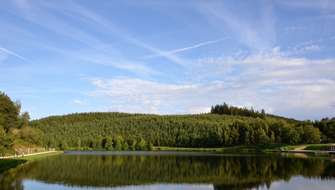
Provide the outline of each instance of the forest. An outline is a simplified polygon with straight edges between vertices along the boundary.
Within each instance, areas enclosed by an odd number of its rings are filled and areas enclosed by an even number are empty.
[[[268,114],[263,110],[259,112],[253,109],[241,108],[230,106],[226,103],[213,106],[210,113],[187,115],[169,115],[135,114],[108,112],[76,113],[62,116],[51,116],[29,122],[29,114],[25,112],[20,113],[20,104],[12,101],[5,93],[0,94],[0,144],[2,153],[17,149],[18,145],[34,145],[46,148],[54,148],[64,150],[72,149],[81,150],[152,150],[154,146],[183,147],[221,147],[239,145],[267,145],[284,144],[291,145],[335,142],[335,118],[316,121],[301,121]]]
[[[318,143],[322,140],[320,130],[311,123],[295,122],[269,117],[262,118],[258,117],[251,117],[235,115],[206,114],[192,115],[171,115],[167,116],[138,114],[114,113],[81,113],[62,116],[54,116],[31,122],[32,127],[40,129],[45,133],[44,144],[50,147],[58,147],[64,149],[69,147],[114,150],[135,150],[141,147],[136,147],[139,143],[143,143],[143,148],[148,144],[155,146],[186,147],[217,147],[239,145],[280,144],[293,144]],[[327,141],[333,137],[327,136]]]

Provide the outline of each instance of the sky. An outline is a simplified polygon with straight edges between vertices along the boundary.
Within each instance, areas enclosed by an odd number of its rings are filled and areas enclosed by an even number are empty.
[[[303,0],[299,1],[283,0],[236,1],[194,0],[144,0],[140,1],[128,0],[102,0],[96,1],[72,0],[0,0],[0,90],[8,94],[12,99],[21,101],[23,111],[28,111],[33,119],[49,116],[76,112],[109,111],[166,114],[208,113],[211,106],[225,102],[231,105],[259,109],[264,108],[266,112],[303,120],[335,116],[335,0]]]

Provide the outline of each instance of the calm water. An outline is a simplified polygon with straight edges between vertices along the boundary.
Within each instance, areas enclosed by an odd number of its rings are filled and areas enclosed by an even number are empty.
[[[279,156],[251,155],[224,155],[189,153],[175,153],[171,152],[163,153],[135,152],[112,153],[90,152],[70,152],[65,154],[49,157],[22,165],[1,175],[0,180],[0,190],[7,190],[18,189],[23,190],[66,190],[99,189],[133,190],[156,189],[163,190],[168,189],[199,190],[248,189],[270,189],[279,190],[308,189],[335,190],[335,162],[328,159]]]

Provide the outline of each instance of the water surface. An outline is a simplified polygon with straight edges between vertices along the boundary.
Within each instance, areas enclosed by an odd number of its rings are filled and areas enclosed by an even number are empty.
[[[27,163],[2,174],[0,180],[0,189],[19,190],[34,190],[38,189],[53,190],[111,189],[126,190],[141,190],[146,189],[157,190],[173,189],[200,190],[247,189],[270,189],[277,190],[302,189],[306,190],[313,189],[333,190],[335,186],[335,163],[328,158],[312,158],[272,155],[223,155],[207,153],[162,152],[68,152],[62,155],[52,156],[36,161]]]

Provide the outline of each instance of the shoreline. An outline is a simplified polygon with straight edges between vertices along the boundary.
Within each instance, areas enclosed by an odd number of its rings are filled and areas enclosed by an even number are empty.
[[[39,156],[44,156],[52,154],[53,155],[58,153],[62,153],[64,151],[45,151],[43,152],[39,152],[27,154],[18,155],[6,156],[0,157],[0,160],[9,159],[18,159],[22,158],[27,159],[28,157],[28,159],[32,157]]]
[[[175,147],[164,147],[166,146],[158,147],[154,147],[155,152],[156,151],[179,151],[200,152],[204,152],[225,153],[295,153],[316,154],[335,154],[335,150],[314,150],[304,149],[304,148],[315,145],[316,144],[305,144],[303,145],[275,145],[243,146],[219,147],[217,148],[197,148]],[[325,146],[329,146],[331,144],[320,144]]]
[[[139,150],[135,151],[131,150],[107,150],[101,149],[93,150],[95,149],[85,150],[73,148],[64,151],[66,152],[64,153],[73,151],[76,152],[84,151],[93,152],[133,152],[143,151],[148,152],[191,152],[189,153],[195,152],[199,153],[204,152],[202,153],[231,154],[231,153],[236,154],[261,153],[291,153],[320,154],[335,154],[335,151],[331,150],[316,149],[312,150],[307,148],[314,146],[333,146],[333,144],[301,144],[299,145],[242,145],[223,147],[213,147],[209,148],[203,147],[180,147],[158,146],[154,146],[152,151],[146,150]]]

